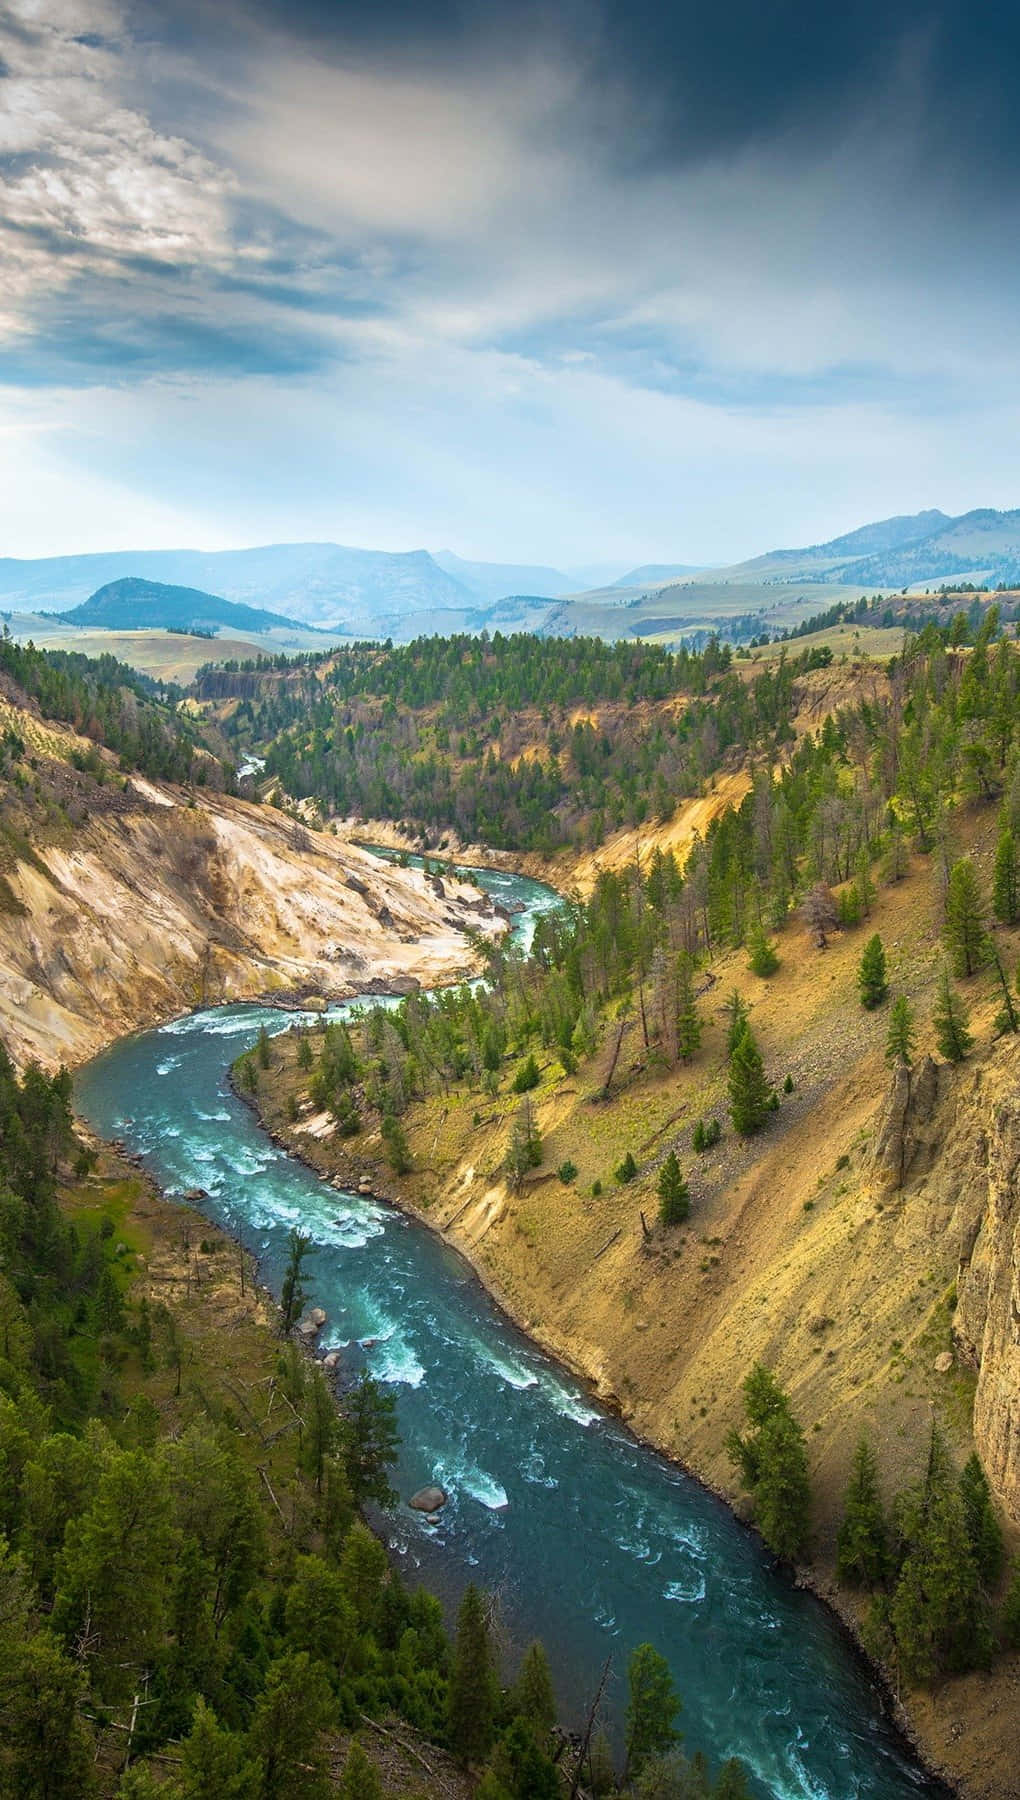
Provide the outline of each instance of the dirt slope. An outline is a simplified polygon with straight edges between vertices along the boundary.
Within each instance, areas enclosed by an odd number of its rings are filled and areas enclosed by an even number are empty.
[[[958,1071],[923,1060],[934,1048],[930,1023],[938,933],[931,874],[919,863],[904,882],[880,892],[871,922],[817,952],[795,925],[781,939],[782,967],[768,982],[750,975],[742,952],[720,960],[702,1005],[707,1031],[692,1067],[659,1074],[648,1068],[636,1023],[626,1042],[611,1104],[593,1104],[600,1064],[567,1079],[551,1061],[533,1098],[543,1139],[543,1165],[515,1194],[499,1172],[515,1100],[506,1084],[494,1102],[467,1092],[431,1100],[408,1116],[417,1172],[396,1182],[380,1173],[381,1145],[368,1134],[343,1147],[329,1133],[294,1137],[303,1156],[352,1180],[362,1174],[450,1236],[526,1330],[595,1384],[641,1434],[673,1453],[743,1509],[725,1447],[726,1432],[740,1419],[740,1385],[755,1359],[775,1369],[807,1434],[814,1500],[813,1562],[823,1584],[832,1578],[836,1532],[850,1459],[862,1431],[876,1443],[886,1495],[919,1476],[933,1410],[961,1461],[977,1441],[1017,1544],[1020,1515],[1016,1485],[1020,1371],[1013,1316],[1018,1248],[1015,1109],[1020,1042],[991,1039],[996,1000],[987,976],[967,984],[977,1040],[972,1058]],[[1012,1740],[1020,1658],[911,1704],[929,1752],[982,1800],[1020,1794]],[[771,1078],[796,1084],[765,1133],[745,1144],[730,1131],[726,1108],[723,1001],[733,986],[745,995]],[[863,1012],[856,993],[856,967],[866,934],[877,928],[884,938],[893,990],[911,995],[918,1019],[919,1059],[905,1095],[884,1064],[888,1011]],[[655,1169],[675,1145],[693,1194],[689,1226],[666,1231],[656,1223]],[[691,1127],[713,1113],[725,1123],[722,1142],[704,1157],[692,1154]],[[272,1125],[286,1135],[285,1098],[302,1087],[297,1069],[275,1081],[269,1107]],[[629,1148],[640,1166],[637,1180],[620,1187],[612,1172]],[[1020,950],[1018,933],[1001,933],[1000,948],[1009,968]],[[554,1173],[568,1159],[579,1171],[568,1185]],[[979,825],[971,847],[986,853]]]
[[[272,992],[342,996],[373,982],[405,978],[431,984],[472,966],[464,927],[492,935],[505,925],[479,890],[456,882],[430,883],[422,874],[394,868],[331,836],[308,831],[278,811],[200,789],[196,795],[135,777],[124,792],[96,789],[96,805],[46,839],[27,844],[16,838],[0,900],[0,1035],[18,1060],[77,1063],[126,1031],[192,1006]],[[0,724],[15,725],[36,753],[37,778],[54,790],[75,738],[8,705]]]

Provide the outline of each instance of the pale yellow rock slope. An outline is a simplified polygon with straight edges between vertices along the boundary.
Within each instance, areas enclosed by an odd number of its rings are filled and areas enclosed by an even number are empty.
[[[126,1031],[194,1006],[276,991],[342,997],[375,982],[411,977],[431,985],[472,967],[464,928],[492,936],[506,925],[475,888],[386,865],[351,844],[306,829],[280,812],[200,789],[195,795],[136,777],[116,810],[97,810],[61,842],[40,844],[5,870],[10,892],[0,916],[0,1035],[17,1060],[78,1063]],[[15,722],[41,755],[58,758],[74,747],[73,735],[20,714]]]

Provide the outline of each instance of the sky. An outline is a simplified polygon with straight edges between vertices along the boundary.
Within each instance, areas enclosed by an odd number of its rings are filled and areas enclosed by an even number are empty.
[[[727,563],[775,546],[810,543],[895,512],[1020,506],[1020,110],[1013,102],[1020,18],[983,0],[924,5],[908,0],[673,0],[521,0],[369,0],[0,0],[0,556],[325,539],[383,549],[449,548],[464,556],[574,566],[602,561]]]

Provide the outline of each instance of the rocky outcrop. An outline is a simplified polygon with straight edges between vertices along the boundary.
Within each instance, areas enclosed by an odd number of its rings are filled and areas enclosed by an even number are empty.
[[[0,1036],[20,1064],[33,1057],[47,1065],[81,1062],[121,1034],[191,1008],[272,993],[294,1002],[315,995],[317,1008],[373,984],[381,991],[410,992],[462,973],[475,959],[464,935],[465,903],[477,899],[474,889],[450,879],[441,898],[420,871],[401,869],[325,832],[308,832],[276,809],[207,791],[198,799],[181,789],[135,777],[117,796],[117,805],[84,818],[71,839],[37,845],[7,868],[0,917]],[[471,921],[475,932],[495,938],[506,928],[492,908]],[[53,727],[46,744],[58,772],[57,752],[73,753],[77,742]]]
[[[431,1485],[418,1490],[411,1498],[408,1504],[412,1509],[429,1514],[437,1513],[447,1502],[448,1497],[445,1491],[438,1485]]]
[[[1011,1094],[993,1103],[988,1128],[981,1146],[986,1162],[987,1197],[980,1217],[967,1233],[961,1248],[956,1332],[959,1346],[979,1371],[974,1409],[974,1440],[991,1483],[1012,1518],[1020,1523],[1020,1099]]]
[[[940,1065],[927,1055],[914,1067],[900,1064],[895,1068],[877,1136],[875,1152],[875,1171],[878,1185],[889,1193],[902,1189],[908,1180],[918,1177],[931,1166],[944,1122],[937,1115],[940,1096]]]

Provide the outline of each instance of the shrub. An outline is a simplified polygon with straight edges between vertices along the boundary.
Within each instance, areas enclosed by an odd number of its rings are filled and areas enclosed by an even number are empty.
[[[690,1210],[689,1187],[683,1176],[678,1159],[674,1151],[670,1151],[660,1169],[657,1186],[659,1201],[659,1217],[663,1225],[670,1226],[680,1223],[688,1218]]]
[[[535,1057],[532,1053],[516,1072],[512,1085],[512,1091],[517,1094],[522,1094],[536,1088],[540,1081],[540,1071]]]

